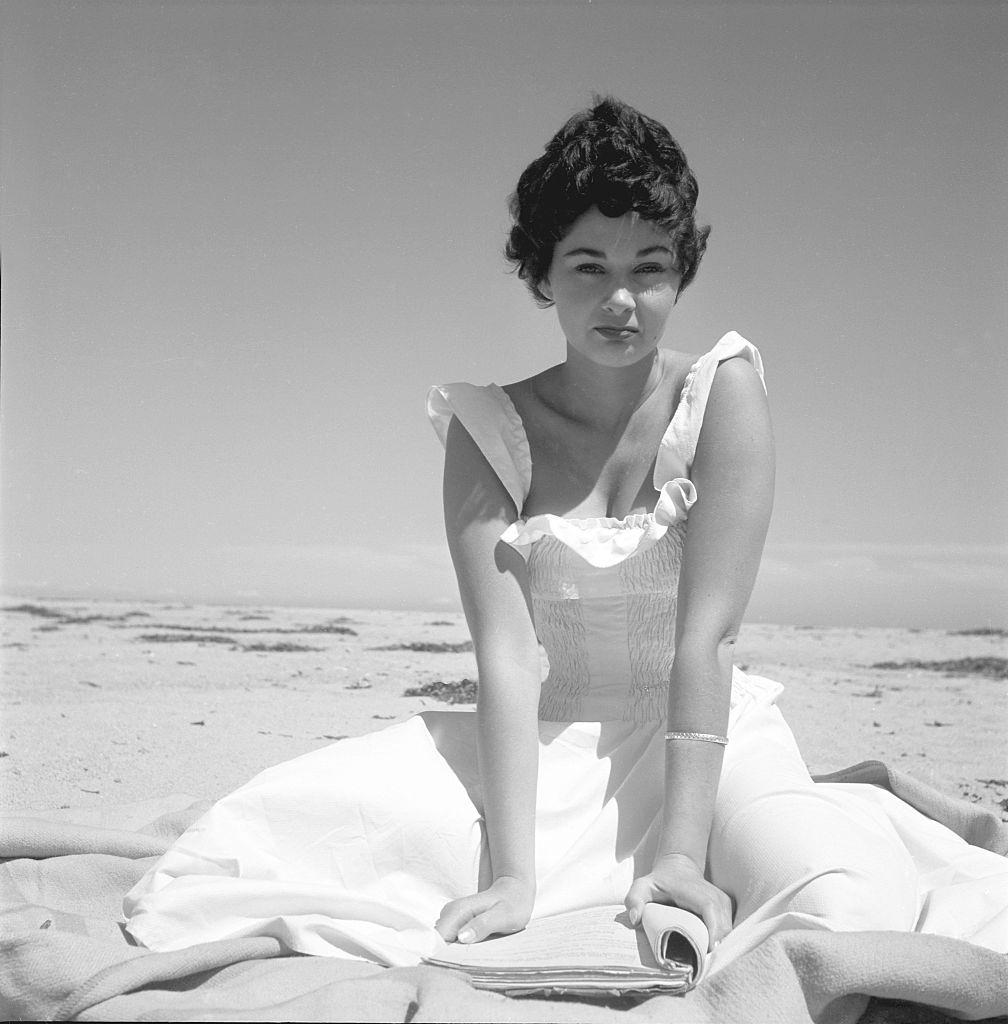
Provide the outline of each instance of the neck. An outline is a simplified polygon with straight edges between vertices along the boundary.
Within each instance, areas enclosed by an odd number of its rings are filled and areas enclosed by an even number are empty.
[[[564,403],[573,419],[607,431],[625,426],[633,413],[655,389],[661,377],[663,363],[658,349],[650,356],[628,366],[610,367],[599,365],[568,346],[567,360],[557,367],[557,382],[564,396]]]

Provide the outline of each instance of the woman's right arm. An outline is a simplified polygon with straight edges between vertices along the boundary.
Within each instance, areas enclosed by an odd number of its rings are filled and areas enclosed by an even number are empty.
[[[476,656],[479,682],[477,704],[477,748],[493,882],[488,888],[445,905],[436,928],[447,941],[477,942],[491,934],[515,932],[527,925],[535,896],[534,830],[538,760],[538,705],[540,690],[540,661],[531,610],[526,566],[520,554],[498,538],[519,514],[506,490],[467,431],[453,417],[447,433],[443,496],[447,539]]]

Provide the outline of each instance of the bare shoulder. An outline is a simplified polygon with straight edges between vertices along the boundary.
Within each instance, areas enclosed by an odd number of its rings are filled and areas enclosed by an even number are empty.
[[[501,530],[517,518],[517,509],[504,484],[475,440],[457,417],[453,417],[447,432],[443,478],[443,499],[446,527],[450,537],[476,521],[499,523]]]
[[[699,439],[698,450],[727,447],[736,448],[742,447],[772,451],[772,430],[766,393],[761,376],[753,365],[743,357],[737,356],[722,361],[715,372],[708,398]]]
[[[709,397],[709,407],[725,404],[740,404],[766,408],[766,392],[761,376],[752,363],[743,356],[737,354],[720,362],[714,374]]]

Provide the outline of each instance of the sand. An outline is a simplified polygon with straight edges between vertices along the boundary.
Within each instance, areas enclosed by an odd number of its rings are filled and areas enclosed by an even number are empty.
[[[47,809],[130,802],[177,793],[214,800],[268,766],[332,742],[399,722],[425,708],[449,706],[430,696],[404,696],[407,689],[477,677],[471,650],[382,650],[408,644],[467,646],[468,636],[462,615],[418,612],[274,608],[232,608],[167,604],[44,600],[5,598],[0,641],[3,675],[0,745],[0,809]],[[779,701],[812,772],[830,771],[869,758],[881,758],[937,787],[993,809],[1008,821],[1008,683],[1004,677],[1005,635],[965,635],[935,630],[837,629],[747,625],[735,659],[744,669],[779,680],[787,687]],[[953,674],[916,667],[872,668],[878,662],[949,661],[991,658],[983,675],[981,662],[963,663]]]

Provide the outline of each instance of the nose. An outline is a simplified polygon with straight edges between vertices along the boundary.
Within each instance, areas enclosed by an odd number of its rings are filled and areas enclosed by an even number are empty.
[[[613,292],[603,304],[603,308],[608,312],[612,314],[622,314],[635,309],[635,302],[632,293],[625,287],[620,287]]]

